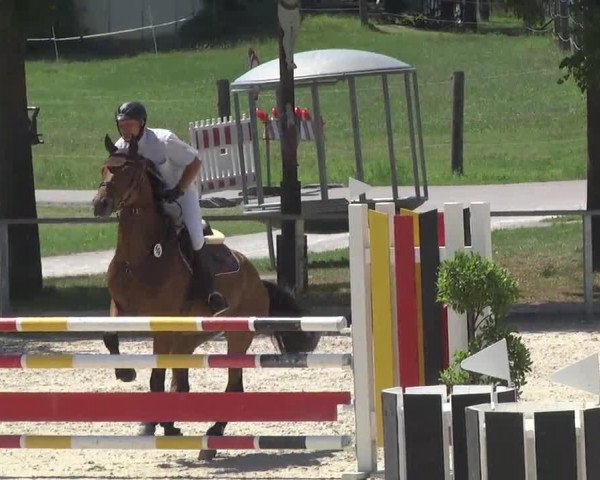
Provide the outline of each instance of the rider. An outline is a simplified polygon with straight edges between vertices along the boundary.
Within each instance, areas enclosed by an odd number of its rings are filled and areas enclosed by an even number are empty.
[[[134,137],[138,143],[138,153],[154,163],[161,175],[166,189],[163,194],[163,200],[169,203],[177,201],[181,205],[183,221],[189,233],[194,251],[192,291],[199,299],[206,300],[213,313],[221,313],[228,308],[227,302],[222,294],[216,290],[214,273],[207,249],[203,248],[205,242],[198,193],[195,183],[201,164],[198,151],[179,139],[174,133],[168,130],[150,128],[146,127],[147,113],[143,103],[131,101],[119,106],[115,115],[116,124],[122,137],[117,141],[116,146],[120,148],[126,147]]]

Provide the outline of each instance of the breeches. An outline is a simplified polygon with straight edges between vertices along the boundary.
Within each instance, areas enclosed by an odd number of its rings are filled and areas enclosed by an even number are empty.
[[[182,211],[183,222],[187,228],[190,236],[192,245],[194,250],[198,250],[204,246],[204,238],[202,222],[202,216],[199,201],[199,195],[195,182],[193,184],[189,186],[182,197],[180,197],[178,201],[181,207]]]

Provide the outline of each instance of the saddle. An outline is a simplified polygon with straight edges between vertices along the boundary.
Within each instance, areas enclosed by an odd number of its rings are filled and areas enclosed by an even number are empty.
[[[224,243],[225,235],[217,230],[213,230],[209,223],[204,219],[202,219],[203,231],[205,239],[205,244],[203,248],[207,250],[208,256],[212,264],[212,269],[215,275],[221,275],[235,273],[239,271],[240,267],[238,260],[230,249]],[[168,221],[170,227],[174,229],[179,242],[179,248],[181,256],[191,272],[193,271],[193,249],[188,231],[183,222],[180,207],[173,203],[168,203],[162,202],[160,206],[162,213]]]
[[[233,253],[224,242],[225,235],[217,230],[213,230],[208,222],[203,219],[202,221],[205,240],[205,244],[203,249],[207,249],[209,261],[211,261],[213,270],[217,276],[239,272],[240,267],[239,262]],[[180,252],[186,263],[190,266],[194,264],[192,260],[193,250],[189,234],[187,228],[182,224],[178,230],[178,236]]]

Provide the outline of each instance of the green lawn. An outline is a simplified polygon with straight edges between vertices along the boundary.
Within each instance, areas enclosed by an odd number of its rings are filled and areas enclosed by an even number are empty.
[[[418,70],[429,182],[433,184],[510,182],[585,178],[585,106],[582,96],[573,84],[557,85],[561,55],[551,37],[435,32],[388,26],[377,29],[359,27],[357,19],[314,15],[304,20],[296,51],[324,48],[352,48],[374,51],[393,56],[415,66]],[[33,148],[36,188],[95,188],[98,183],[100,166],[105,157],[102,141],[105,132],[116,134],[112,117],[117,104],[126,99],[139,99],[146,103],[150,112],[150,125],[171,128],[187,140],[187,122],[214,117],[216,113],[216,80],[222,78],[235,79],[246,70],[246,53],[249,46],[256,48],[263,62],[277,57],[275,39],[263,39],[231,46],[87,61],[29,61],[27,65],[29,104],[41,106],[40,126],[46,143]],[[330,181],[345,183],[354,170],[347,86],[341,83],[321,90]],[[376,184],[389,183],[382,103],[378,80],[370,78],[357,81],[366,181]],[[455,178],[450,173],[451,74],[459,69],[465,71],[466,81],[464,178]],[[400,176],[404,183],[409,177],[407,138],[402,83],[393,78],[391,89],[397,152],[401,159]],[[300,177],[303,183],[319,181],[313,144],[302,144],[299,153]],[[275,102],[272,91],[260,96],[259,106],[269,111]],[[296,104],[311,107],[307,91],[298,89]],[[272,162],[280,164],[277,146]]]
[[[116,244],[116,223],[101,224],[43,224],[39,227],[41,251],[42,256],[59,255],[80,252],[87,252],[114,248]],[[39,218],[56,218],[60,217],[83,218],[93,218],[91,207],[62,205],[38,205],[38,214]],[[227,236],[261,232],[265,232],[265,226],[258,222],[236,221],[217,221],[211,222],[212,226],[222,232]],[[241,215],[241,207],[220,209],[208,209],[203,212],[206,217],[220,215]]]
[[[496,231],[492,233],[493,259],[514,274],[520,284],[520,300],[527,303],[532,302],[560,301],[579,302],[583,301],[583,264],[582,241],[582,224],[580,218],[575,220],[565,220],[553,222],[551,227],[522,228]]]

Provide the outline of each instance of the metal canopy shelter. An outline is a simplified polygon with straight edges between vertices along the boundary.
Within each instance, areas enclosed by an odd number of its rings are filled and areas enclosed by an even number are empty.
[[[364,164],[360,133],[360,122],[356,89],[356,78],[374,76],[380,77],[384,104],[392,196],[393,202],[413,209],[427,200],[428,193],[420,113],[417,74],[415,68],[395,58],[372,52],[344,49],[327,49],[302,52],[294,55],[294,61],[297,67],[294,72],[295,86],[311,88],[315,139],[319,170],[321,201],[329,200],[324,136],[322,129],[319,89],[347,80],[352,124],[356,171],[355,176],[359,181],[364,181]],[[414,196],[400,198],[398,191],[397,160],[394,145],[389,80],[390,75],[403,75],[406,107],[413,178]],[[241,136],[240,94],[247,94],[253,139],[259,139],[256,111],[255,91],[274,90],[279,87],[279,60],[275,59],[252,69],[231,83],[238,132]],[[257,187],[257,199],[259,206],[264,205],[264,197],[259,141],[253,142]],[[248,204],[246,182],[243,178],[244,203]],[[243,152],[240,146],[239,154],[243,162]]]

